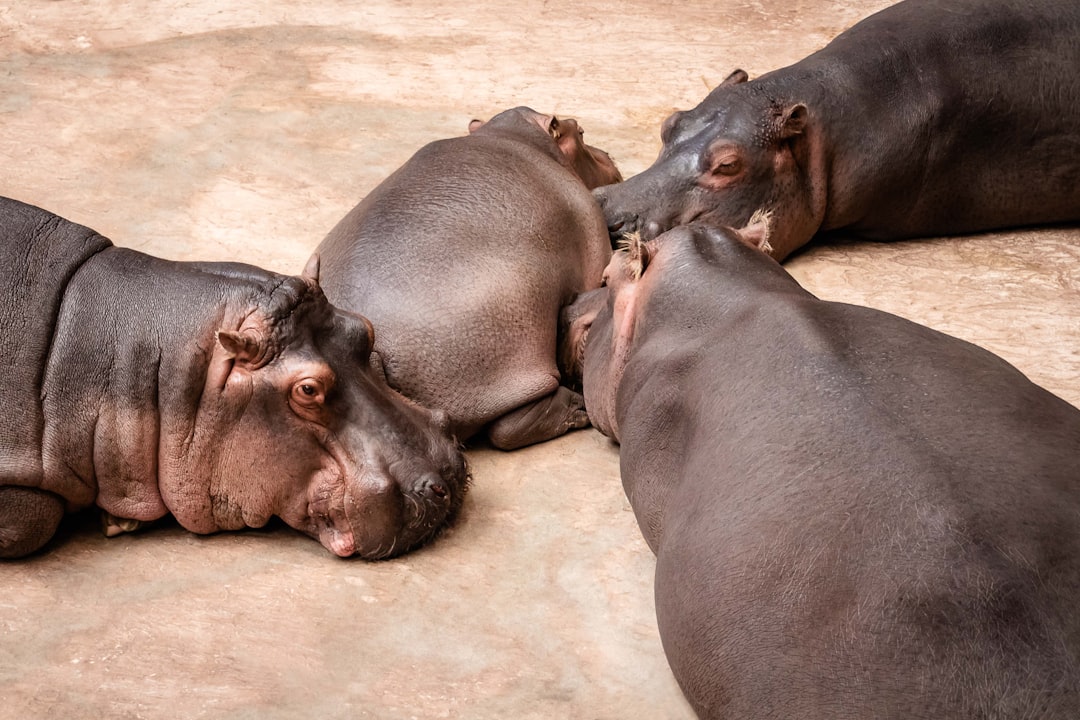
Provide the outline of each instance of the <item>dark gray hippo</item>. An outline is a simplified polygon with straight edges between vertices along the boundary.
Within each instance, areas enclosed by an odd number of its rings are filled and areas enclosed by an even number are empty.
[[[692,110],[674,113],[662,125],[660,155],[651,167],[621,184],[598,191],[612,235],[639,230],[647,240],[672,227],[697,220],[711,224],[741,226],[760,208],[771,211],[777,228],[770,239],[772,256],[780,261],[822,232],[837,231],[876,240],[969,233],[997,228],[1080,220],[1080,126],[1074,119],[1080,103],[1080,3],[1075,0],[907,0],[863,20],[802,61],[748,82],[746,73],[737,70]]]
[[[581,397],[557,362],[560,311],[584,291],[597,287],[611,251],[603,217],[589,189],[621,179],[608,155],[584,144],[578,123],[521,107],[502,112],[486,123],[474,119],[468,136],[431,142],[377,187],[330,232],[317,250],[323,261],[322,285],[330,300],[340,307],[363,310],[376,326],[375,351],[391,386],[422,405],[447,411],[456,436],[464,441],[483,429],[495,447],[509,449],[546,440],[588,424]]]
[[[878,310],[816,299],[759,249],[767,236],[761,224],[739,233],[690,225],[615,254],[606,271],[608,301],[588,332],[584,356],[584,394],[594,425],[619,442],[622,480],[643,535],[656,554],[655,599],[660,635],[674,675],[701,718],[798,718],[802,720],[1018,719],[1075,720],[1080,713],[1080,411],[1030,381],[1007,362],[978,347]]]
[[[101,235],[38,208],[0,198],[0,365],[5,382],[0,420],[0,557],[18,557],[37,550],[52,537],[64,513],[96,505],[103,510],[107,535],[115,534],[171,514],[186,529],[199,533],[263,526],[275,515],[340,556],[389,557],[426,541],[460,507],[467,479],[464,460],[444,423],[393,392],[369,366],[372,327],[363,317],[331,307],[317,284],[317,259],[297,278],[234,263],[172,262],[115,246]]]

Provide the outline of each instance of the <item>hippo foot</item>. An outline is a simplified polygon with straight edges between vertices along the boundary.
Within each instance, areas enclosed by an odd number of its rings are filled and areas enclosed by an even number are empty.
[[[64,505],[56,495],[35,488],[19,486],[0,486],[0,558],[15,558],[30,554],[45,545],[55,533],[64,513]]]
[[[124,533],[133,532],[147,525],[147,522],[138,520],[117,517],[103,510],[101,516],[102,529],[106,537],[113,537]]]
[[[554,393],[522,406],[494,421],[488,428],[488,436],[493,446],[505,450],[511,450],[558,437],[573,429],[588,427],[590,423],[586,412],[582,395],[564,386],[559,386]]]

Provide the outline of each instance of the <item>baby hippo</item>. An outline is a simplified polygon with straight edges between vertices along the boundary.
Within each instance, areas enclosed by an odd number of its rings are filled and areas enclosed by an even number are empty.
[[[373,191],[332,230],[316,251],[322,259],[322,286],[334,305],[364,312],[377,328],[373,352],[391,386],[421,405],[446,411],[453,432],[463,441],[483,430],[496,448],[510,449],[546,440],[589,424],[581,395],[570,387],[576,382],[559,369],[559,312],[580,294],[597,286],[611,252],[605,220],[589,190],[622,180],[608,154],[584,144],[578,123],[520,107],[502,112],[487,122],[472,121],[468,135],[429,143]]]
[[[99,234],[30,205],[0,197],[0,362],[4,378],[0,424],[0,558],[20,557],[40,549],[53,536],[65,512],[96,506],[102,510],[107,535],[115,535],[170,514],[184,527],[198,534],[262,526],[275,515],[340,556],[390,557],[428,540],[460,507],[467,477],[464,458],[438,418],[393,392],[370,366],[371,325],[365,318],[330,306],[319,287],[317,257],[300,277],[284,276],[236,263],[172,262],[114,245]]]

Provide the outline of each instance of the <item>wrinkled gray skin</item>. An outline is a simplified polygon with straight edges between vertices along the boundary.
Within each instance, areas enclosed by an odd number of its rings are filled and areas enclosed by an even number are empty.
[[[747,228],[743,240],[733,231],[682,226],[633,251],[645,260],[644,274],[635,282],[628,252],[617,252],[606,271],[608,303],[593,322],[585,347],[584,392],[594,425],[619,442],[623,484],[645,538],[656,554],[655,599],[660,635],[674,675],[701,718],[798,718],[805,720],[1008,718],[1076,719],[1080,712],[1080,411],[1029,381],[1008,363],[981,348],[880,311],[816,299],[760,250],[761,228]]]
[[[390,390],[370,368],[371,326],[363,317],[332,308],[317,285],[317,259],[298,277],[282,276],[237,263],[175,263],[116,246],[93,231],[26,204],[0,198],[0,362],[5,379],[0,417],[0,557],[18,557],[37,550],[52,537],[64,513],[95,505],[101,508],[109,536],[171,514],[186,529],[199,533],[263,526],[275,515],[341,556],[389,557],[427,540],[460,506],[466,483],[465,461],[442,422]]]
[[[588,424],[581,396],[558,364],[559,314],[578,294],[598,286],[610,249],[605,223],[588,189],[621,179],[605,153],[584,144],[577,122],[514,107],[485,123],[473,120],[468,136],[437,141],[425,146],[362,201],[328,235],[316,251],[322,258],[322,284],[330,300],[342,308],[362,309],[378,329],[374,347],[390,385],[422,405],[447,411],[455,434],[463,441],[484,430],[494,447],[509,449],[546,440]]]
[[[748,82],[745,72],[736,71],[692,110],[674,113],[663,123],[661,154],[651,167],[621,184],[596,191],[613,236],[638,229],[647,240],[674,226],[694,221],[742,227],[759,208],[773,212],[772,256],[780,261],[822,232],[837,231],[876,240],[955,234],[1005,227],[1080,220],[1080,131],[1074,117],[1080,104],[1080,5],[1074,0],[907,0],[865,19],[804,60]]]

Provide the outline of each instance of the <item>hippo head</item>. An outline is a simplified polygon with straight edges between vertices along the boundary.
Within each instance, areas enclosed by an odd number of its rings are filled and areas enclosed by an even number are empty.
[[[486,122],[474,119],[469,124],[470,134],[480,131],[494,134],[515,135],[520,138],[526,137],[543,144],[544,148],[580,179],[590,190],[605,185],[621,182],[622,177],[609,155],[603,150],[584,144],[584,131],[574,118],[558,118],[554,115],[545,115],[526,107],[517,107],[502,112]],[[542,130],[547,139],[536,132],[536,128]]]
[[[637,232],[647,241],[678,225],[697,221],[716,226],[740,226],[746,224],[753,212],[763,207],[771,211],[784,232],[773,239],[771,254],[779,260],[810,238],[822,221],[823,211],[819,198],[822,183],[811,183],[806,157],[807,149],[808,108],[802,103],[780,104],[761,94],[743,71],[737,70],[692,110],[675,112],[664,121],[661,131],[662,149],[653,165],[627,181],[593,192],[603,209],[614,244],[622,233]]]
[[[570,167],[590,190],[622,181],[622,177],[609,155],[600,149],[587,145],[584,141],[584,131],[575,119],[571,118],[558,119],[552,116],[548,129]]]
[[[602,296],[583,294],[571,309],[577,320],[571,323],[571,331],[582,345],[581,360],[585,404],[591,423],[604,434],[618,442],[620,435],[616,401],[627,365],[645,337],[651,337],[663,353],[672,350],[672,342],[663,341],[664,324],[677,317],[680,323],[693,322],[693,310],[687,305],[686,297],[707,297],[716,291],[715,278],[703,273],[689,278],[695,267],[718,267],[717,246],[722,243],[737,245],[744,252],[764,257],[768,241],[770,221],[767,213],[758,212],[746,227],[739,230],[696,224],[678,227],[647,242],[632,234],[612,256],[603,276]],[[692,287],[691,282],[702,282],[702,288]]]
[[[460,508],[467,483],[466,463],[444,419],[398,396],[370,361],[374,330],[366,318],[331,307],[317,283],[317,257],[300,277],[283,277],[234,328],[218,330],[192,431],[179,445],[181,482],[162,482],[163,498],[182,525],[198,532],[262,526],[275,514],[289,525],[313,537],[336,555],[380,559],[401,553],[430,539]]]

